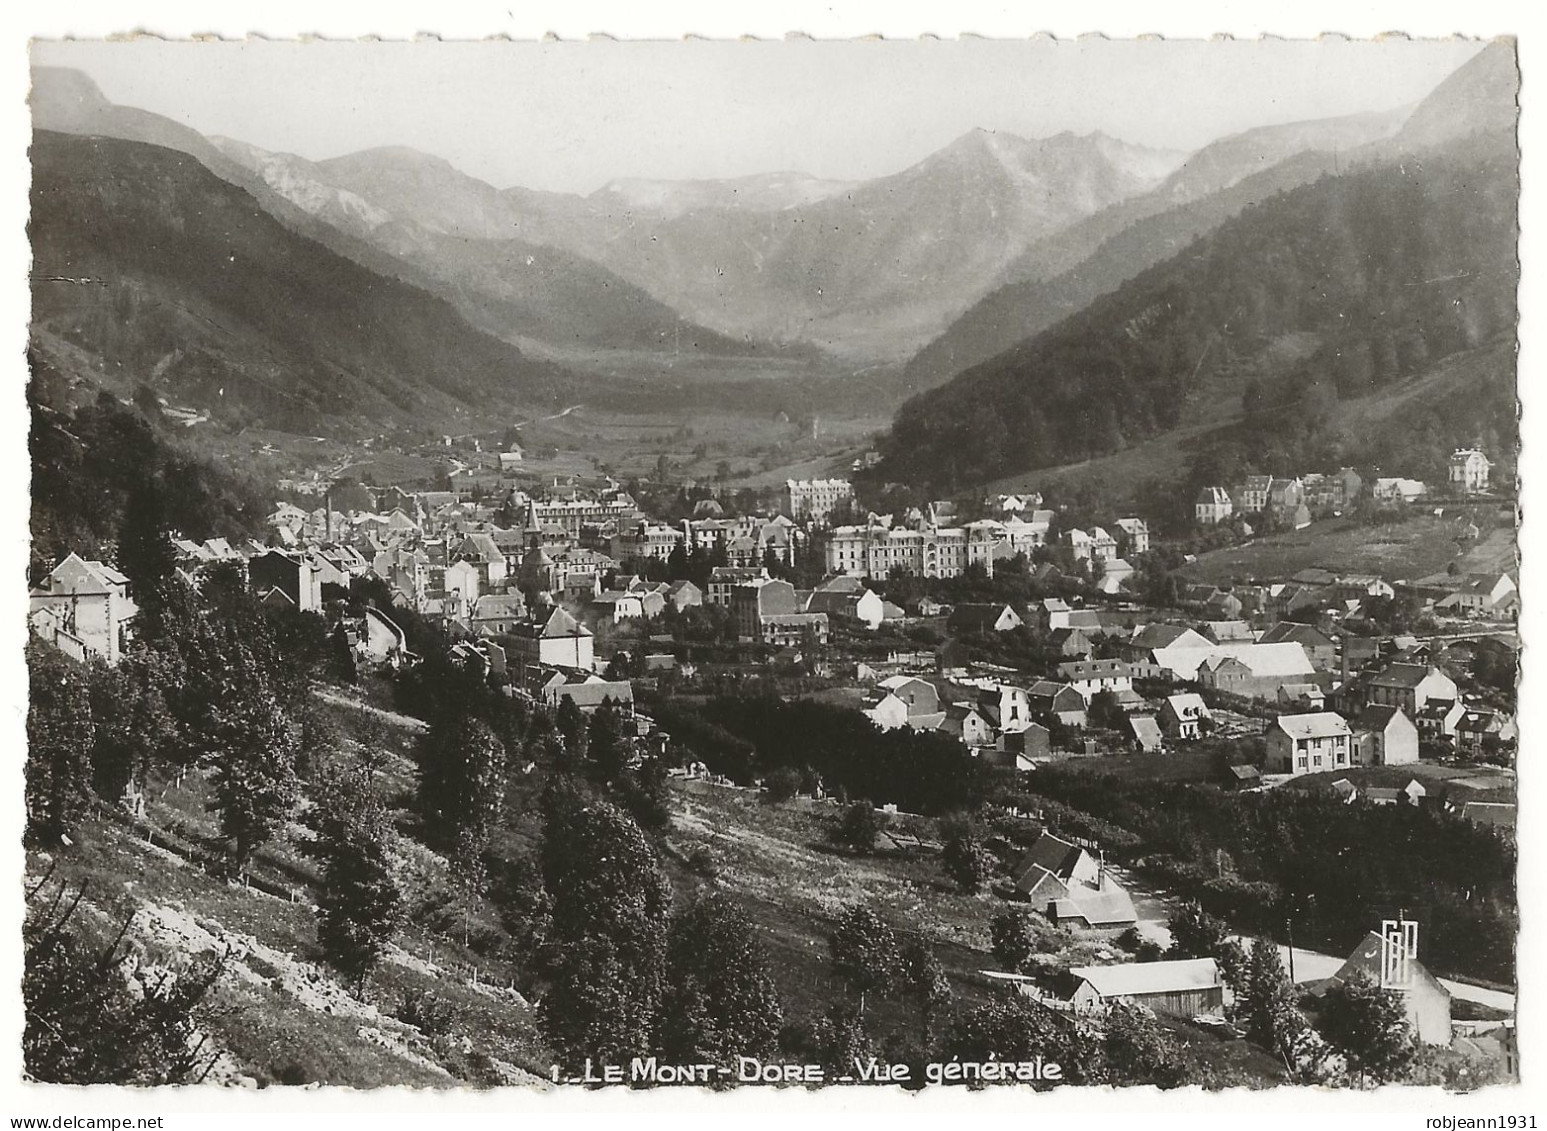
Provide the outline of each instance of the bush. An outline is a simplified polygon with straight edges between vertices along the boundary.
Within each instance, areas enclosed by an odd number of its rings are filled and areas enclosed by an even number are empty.
[[[768,775],[764,781],[764,795],[771,803],[782,803],[793,799],[799,791],[802,781],[802,774],[792,767],[780,767]]]
[[[886,825],[885,817],[876,811],[868,801],[857,801],[846,807],[831,835],[834,842],[848,848],[857,853],[866,854],[874,852],[878,838]]]

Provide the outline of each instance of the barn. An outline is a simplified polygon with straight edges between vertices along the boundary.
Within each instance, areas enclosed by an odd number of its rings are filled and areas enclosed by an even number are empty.
[[[1071,968],[1069,973],[1075,985],[1070,999],[1078,1010],[1096,1010],[1116,1003],[1132,1004],[1183,1016],[1221,1013],[1224,1005],[1224,985],[1217,962],[1213,957]]]

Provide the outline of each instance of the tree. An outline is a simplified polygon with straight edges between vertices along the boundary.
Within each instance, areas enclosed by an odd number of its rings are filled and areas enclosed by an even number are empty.
[[[1323,1037],[1344,1056],[1350,1069],[1358,1074],[1361,1083],[1368,1079],[1380,1084],[1403,1078],[1415,1063],[1417,1052],[1403,1002],[1399,995],[1381,987],[1363,971],[1356,971],[1335,985],[1323,996],[1318,1028]]]
[[[319,801],[316,853],[322,865],[322,885],[318,897],[319,941],[330,962],[352,980],[359,993],[402,923],[405,902],[392,865],[393,831],[389,816],[364,767],[355,766],[330,778]]]
[[[555,721],[558,732],[564,742],[569,766],[579,766],[586,758],[587,727],[585,718],[572,698],[564,697],[558,707]]]
[[[765,952],[747,915],[725,893],[700,893],[671,923],[666,959],[667,987],[663,1001],[659,1044],[662,1055],[684,1062],[730,1064],[738,1055],[764,1057],[775,1049],[784,1013]]]
[[[98,671],[92,684],[92,714],[95,726],[92,754],[92,775],[95,792],[105,800],[132,799],[143,794],[150,765],[171,760],[168,756],[176,740],[177,726],[165,703],[165,659],[148,650],[135,650],[115,668]]]
[[[129,921],[107,947],[89,942],[73,921],[84,891],[66,903],[61,889],[49,910],[31,908],[23,929],[24,949],[23,988],[25,1023],[22,1047],[25,1070],[30,1078],[47,1083],[78,1084],[160,1085],[198,1083],[215,1059],[197,1036],[191,1011],[204,999],[223,971],[225,958],[197,961],[178,973],[126,966],[129,956],[121,943]],[[41,885],[29,897],[29,904],[44,891]]]
[[[576,1069],[588,1058],[605,1063],[622,1063],[655,1047],[659,1008],[664,988],[670,891],[655,850],[638,826],[622,810],[561,782],[544,795],[544,830],[540,859],[544,887],[551,901],[549,986],[538,1015],[561,1064]]]
[[[1107,1015],[1103,1045],[1105,1083],[1121,1086],[1138,1085],[1154,1085],[1161,1088],[1175,1088],[1197,1083],[1195,1068],[1175,1038],[1154,1020],[1131,1008],[1117,1007]]]
[[[29,678],[25,780],[27,826],[26,837],[33,844],[53,843],[72,831],[90,803],[94,727],[87,675],[83,668],[58,651],[35,640],[28,641],[26,654]]]
[[[1171,917],[1169,923],[1172,940],[1167,956],[1173,958],[1195,958],[1218,957],[1227,940],[1228,928],[1223,921],[1205,911],[1197,901],[1189,900],[1182,903]]]
[[[1093,1067],[1099,1071],[1100,1047],[1093,1034],[1079,1021],[1068,1021],[1039,1004],[1013,992],[998,994],[990,1001],[972,1007],[957,1015],[946,1029],[941,1042],[940,1059],[972,1062],[1041,1060],[1058,1064],[1062,1071],[1061,1079],[1029,1081],[1040,1090],[1060,1084],[1092,1082]]]
[[[605,699],[588,721],[586,746],[592,770],[597,780],[605,783],[617,780],[628,765],[632,752],[632,744],[623,732],[623,724],[619,711],[610,699]]]
[[[433,725],[421,753],[418,797],[420,810],[438,843],[452,851],[462,868],[474,870],[500,819],[504,799],[506,762],[504,746],[483,719],[462,716]]]
[[[928,1046],[933,1038],[935,1025],[941,1011],[951,1000],[950,987],[941,964],[932,947],[922,937],[914,936],[901,946],[899,954],[899,985],[918,1008],[921,1024],[921,1037],[924,1047]]]
[[[271,694],[261,686],[252,689],[229,708],[217,710],[213,750],[215,797],[213,806],[218,813],[223,835],[234,843],[233,865],[238,875],[245,870],[254,852],[279,831],[299,796],[299,782],[296,771],[297,740],[289,720]]]
[[[852,1075],[856,1062],[862,1063],[875,1054],[875,1046],[866,1024],[863,1012],[852,1003],[840,1000],[832,1003],[811,1025],[809,1054],[832,1077]]]
[[[335,628],[330,637],[330,660],[333,677],[346,684],[354,684],[358,678],[355,653],[349,642],[345,627],[341,621]]]
[[[972,833],[970,826],[963,822],[952,823],[944,838],[942,853],[942,865],[946,873],[964,892],[977,893],[993,873],[994,857]]]
[[[829,939],[830,958],[833,970],[857,996],[859,1012],[863,1015],[867,993],[887,993],[895,985],[902,970],[902,956],[895,930],[875,913],[862,905],[849,907],[840,917],[836,929]]]
[[[847,847],[857,853],[867,854],[874,851],[879,836],[886,823],[868,801],[856,801],[846,808],[832,834],[836,843]]]
[[[167,519],[163,486],[157,474],[138,480],[129,493],[119,531],[116,558],[118,567],[128,578],[134,594],[141,603],[149,603],[164,584],[174,576],[177,560]]]
[[[1032,957],[1037,951],[1037,941],[1030,913],[1018,910],[1007,910],[995,916],[990,925],[991,949],[997,961],[1007,972],[1020,973],[1025,971]]]
[[[1287,975],[1277,944],[1266,938],[1259,938],[1253,942],[1249,955],[1245,1001],[1239,1004],[1250,1038],[1263,1047],[1278,1053],[1288,1061],[1297,1038],[1306,1025],[1297,1007],[1294,988]]]
[[[1116,730],[1124,726],[1127,716],[1114,691],[1104,689],[1095,693],[1091,700],[1089,710],[1089,718],[1092,724],[1100,728]]]
[[[784,766],[774,770],[764,780],[764,795],[771,803],[781,803],[791,800],[796,796],[801,784],[801,773],[792,767]]]

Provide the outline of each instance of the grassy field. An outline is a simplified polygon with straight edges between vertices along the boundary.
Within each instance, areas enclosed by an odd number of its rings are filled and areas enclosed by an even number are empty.
[[[697,408],[653,413],[622,413],[587,404],[560,418],[526,425],[521,432],[528,446],[557,448],[562,459],[602,465],[619,478],[652,475],[661,456],[667,457],[674,478],[693,478],[705,483],[714,482],[723,462],[731,472],[728,487],[776,485],[786,478],[847,474],[851,460],[888,421],[880,415],[824,414],[819,417],[815,436],[788,417],[769,412],[705,411]],[[532,470],[547,471],[534,463]]]
[[[862,902],[899,927],[916,933],[932,944],[958,995],[972,1001],[988,992],[978,971],[998,968],[990,952],[989,923],[1008,906],[992,894],[964,895],[944,876],[936,847],[929,846],[934,822],[905,818],[895,820],[901,845],[882,837],[877,855],[857,857],[828,845],[827,836],[839,813],[835,804],[803,799],[776,805],[763,802],[756,792],[678,778],[673,784],[673,828],[666,840],[679,859],[705,845],[719,866],[716,882],[732,893],[765,932],[789,1015],[809,1015],[827,1007],[842,990],[828,971],[827,939],[839,913]],[[1101,933],[1063,930],[1039,923],[1043,951],[1075,964],[1119,953]],[[678,891],[706,882],[681,868],[672,876]],[[908,833],[916,833],[927,843],[921,848]]]
[[[1207,552],[1182,570],[1189,577],[1202,582],[1219,583],[1252,579],[1284,579],[1305,568],[1321,567],[1338,572],[1375,574],[1392,581],[1417,579],[1445,571],[1452,562],[1465,573],[1516,568],[1514,527],[1495,513],[1494,508],[1475,508],[1458,514],[1448,510],[1440,517],[1426,511],[1401,522],[1370,525],[1345,518],[1319,521],[1302,530],[1269,535],[1244,544]],[[1475,522],[1484,535],[1474,544],[1458,544],[1457,537],[1468,521]]]

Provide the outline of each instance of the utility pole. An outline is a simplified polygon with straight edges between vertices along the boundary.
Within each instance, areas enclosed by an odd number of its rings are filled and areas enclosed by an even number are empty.
[[[1286,917],[1285,924],[1288,941],[1288,972],[1291,983],[1295,984],[1294,967],[1294,950],[1292,930],[1292,921]]]

